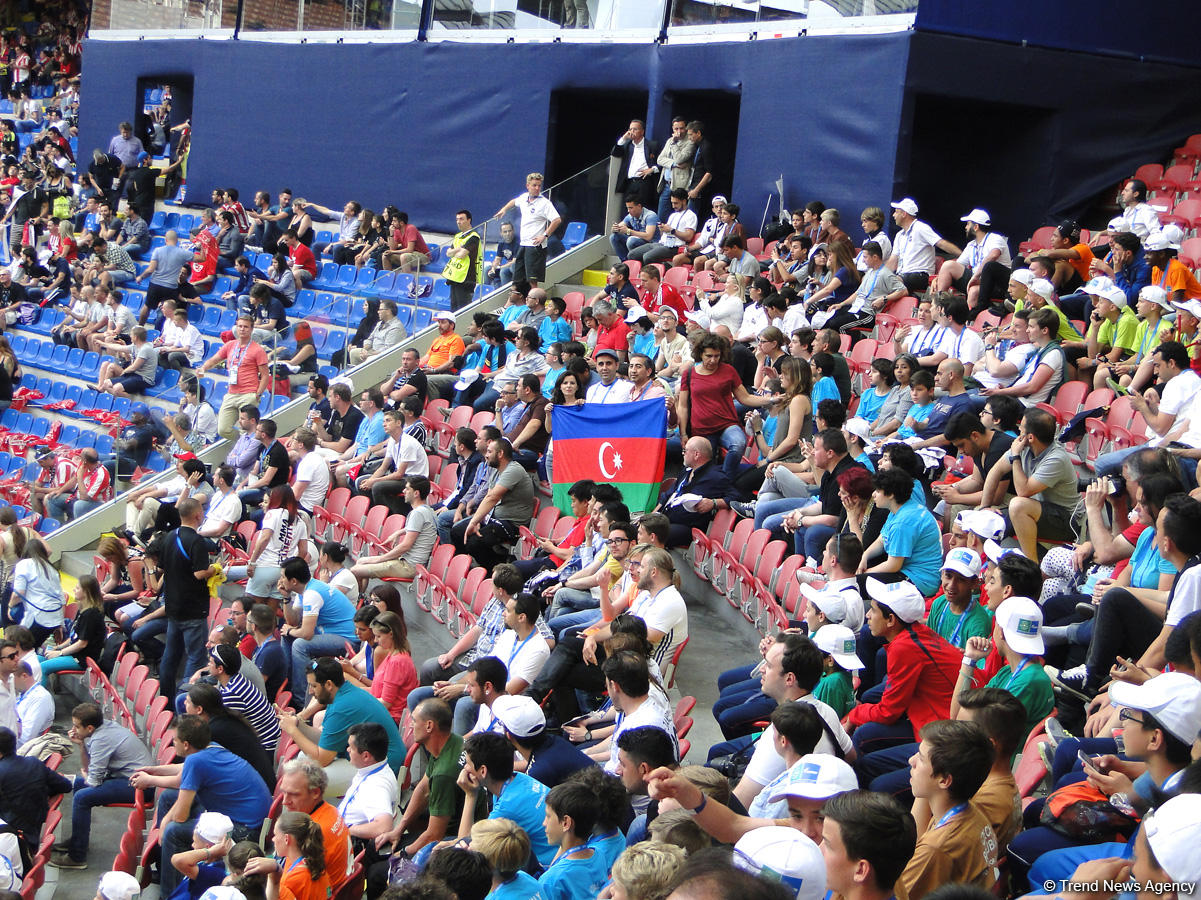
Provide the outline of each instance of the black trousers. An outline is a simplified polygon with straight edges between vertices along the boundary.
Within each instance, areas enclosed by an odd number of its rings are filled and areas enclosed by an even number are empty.
[[[1130,591],[1116,586],[1104,594],[1096,612],[1092,638],[1087,657],[1087,685],[1098,688],[1106,678],[1118,655],[1136,659],[1150,647],[1162,630],[1164,621],[1146,608]]]

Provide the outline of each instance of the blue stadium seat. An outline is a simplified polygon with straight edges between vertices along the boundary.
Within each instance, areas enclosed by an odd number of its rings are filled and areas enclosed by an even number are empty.
[[[334,325],[346,325],[350,320],[352,313],[352,304],[355,305],[355,298],[343,296],[337,299],[329,308],[327,313],[330,323]]]
[[[297,298],[292,308],[293,314],[306,314],[314,309],[317,297],[316,292],[310,289],[303,289],[297,292]]]
[[[583,222],[570,222],[566,228],[562,240],[565,250],[569,250],[582,243],[587,236],[587,225]]]
[[[189,237],[192,228],[198,224],[196,218],[193,214],[181,214],[178,227],[181,233],[181,237]]]
[[[47,377],[48,378],[40,378],[35,386],[35,390],[42,394],[44,398],[49,396],[53,388],[53,383],[51,379]],[[69,349],[64,346],[58,349]]]
[[[412,333],[417,333],[428,327],[432,321],[433,311],[425,307],[419,307],[414,311]]]
[[[365,267],[358,270],[351,290],[361,293],[372,286],[376,277],[376,270]]]
[[[162,209],[155,212],[149,225],[151,232],[157,235],[161,235],[165,232],[166,226],[166,219],[167,215]]]
[[[69,353],[71,348],[65,345],[53,345],[54,348],[52,352],[51,367],[54,371],[60,372],[64,371],[67,363]]]
[[[94,399],[91,404],[90,408],[96,410],[103,412],[108,412],[112,410],[113,404],[113,395],[105,392],[96,392]]]
[[[383,272],[378,275],[372,284],[361,290],[360,293],[367,296],[378,296],[382,294],[386,294],[387,290],[394,284],[396,276],[396,272]]]
[[[50,420],[43,417],[36,417],[30,432],[35,437],[42,438],[48,435],[50,427]],[[55,390],[61,389],[60,393],[65,393],[66,384],[58,381],[55,385]]]
[[[51,368],[56,347],[52,342],[48,341],[40,343],[36,357],[33,363],[34,367],[45,369]],[[61,349],[69,349],[65,347]]]
[[[19,359],[23,356],[28,340],[26,335],[17,333],[10,335],[10,346]]]
[[[331,231],[324,230],[316,232],[314,243],[327,244],[334,242],[335,238],[334,233]]]
[[[440,279],[434,282],[431,298],[434,302],[435,309],[441,309],[439,302],[444,300],[449,304],[450,294],[449,282],[443,279]]]
[[[320,354],[328,338],[328,330],[322,326],[316,326],[312,329],[315,350]]]
[[[37,380],[37,376],[31,373],[25,373],[22,377],[20,387],[27,388],[31,390],[36,387]],[[36,356],[36,350],[34,352]]]
[[[75,443],[76,448],[81,449],[95,448],[96,437],[96,433],[91,431],[81,431]]]
[[[161,472],[166,470],[168,463],[163,455],[156,453],[151,453],[148,457],[146,467],[152,471],[157,472]]]
[[[181,216],[178,212],[169,212],[166,216],[164,224],[165,230],[178,230]]]
[[[407,306],[402,306],[398,305],[397,310],[397,317],[406,331],[410,331],[410,327],[412,319],[412,308]]]
[[[124,419],[128,420],[133,401],[129,396],[120,396],[113,399],[112,410],[118,414]]]
[[[85,389],[81,389],[81,394],[77,400],[75,409],[65,414],[75,418],[82,418],[82,412],[95,408],[98,393],[93,389],[89,388]]]
[[[80,401],[84,390],[82,386],[75,384],[71,385],[67,385],[63,399],[65,401],[74,401],[76,410],[80,409]],[[68,415],[76,414],[73,411],[62,410],[62,412]]]
[[[220,329],[218,335],[225,331],[232,331],[237,319],[237,310],[225,310],[221,312],[220,325]]]
[[[198,330],[203,334],[214,336],[220,335],[220,327],[221,317],[224,310],[214,306],[206,306],[202,312],[202,319],[197,325]]]
[[[146,392],[148,396],[164,399],[176,399],[181,395],[178,386],[181,373],[177,370],[166,370],[160,369],[155,385]]]
[[[8,431],[12,431],[16,429],[18,412],[10,407],[0,414],[0,426]]]
[[[74,446],[80,431],[79,426],[72,424],[66,424],[63,428],[59,436],[59,443],[68,446]]]
[[[49,517],[43,517],[43,518],[37,529],[40,534],[44,535],[48,535],[59,529],[63,525],[58,521]]]
[[[99,375],[100,361],[100,354],[94,351],[86,351],[80,364],[80,369],[81,377],[87,380],[93,380]]]
[[[315,287],[324,289],[328,289],[336,286],[339,269],[338,264],[331,262],[323,262],[317,276],[311,283]]]
[[[28,435],[32,430],[34,418],[31,412],[23,412],[18,415],[15,427],[15,430]]]
[[[114,438],[109,434],[98,434],[95,439],[95,448],[98,454],[103,458],[113,454]]]
[[[393,298],[406,298],[410,296],[410,292],[414,283],[414,275],[407,273],[397,273],[393,291],[386,295]]]
[[[339,267],[337,278],[334,286],[340,289],[349,290],[354,287],[358,272],[353,265],[346,264]]]
[[[325,357],[331,357],[336,352],[344,348],[346,343],[346,332],[342,330],[337,330],[330,333],[321,354]]]

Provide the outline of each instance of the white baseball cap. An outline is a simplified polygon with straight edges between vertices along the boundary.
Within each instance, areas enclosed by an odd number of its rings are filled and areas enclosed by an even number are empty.
[[[1145,300],[1160,306],[1165,312],[1171,312],[1172,306],[1165,289],[1156,285],[1148,285],[1141,289],[1138,296],[1140,300]]]
[[[889,205],[895,209],[899,209],[912,216],[916,216],[918,212],[918,204],[911,198],[906,197],[897,202],[893,202]]]
[[[1113,232],[1125,232],[1129,230],[1125,220],[1122,216],[1116,216],[1110,220],[1107,226],[1107,230]]]
[[[844,429],[859,439],[863,444],[866,449],[870,449],[874,446],[874,441],[871,435],[871,424],[865,418],[856,416],[846,420],[844,424]]]
[[[1191,298],[1183,301],[1173,301],[1173,305],[1177,308],[1183,311],[1187,311],[1195,317],[1201,320],[1201,300],[1195,298]]]
[[[991,540],[987,540],[984,547],[986,557],[990,562],[997,563],[1006,556],[1013,554],[1021,556],[1026,556],[1020,549],[1002,547],[998,542]]]
[[[1166,801],[1152,814],[1143,820],[1143,828],[1150,848],[1160,866],[1171,880],[1193,885],[1201,881],[1201,855],[1195,851],[1201,839],[1201,804],[1195,795],[1179,795]]]
[[[1144,243],[1144,250],[1153,252],[1174,249],[1168,237],[1161,232],[1158,232],[1147,237]]]
[[[137,879],[131,874],[121,871],[111,871],[104,874],[100,879],[98,887],[99,893],[107,900],[132,900],[140,896],[141,886]]]
[[[1178,251],[1180,250],[1184,239],[1184,233],[1180,226],[1172,222],[1164,227],[1160,233],[1167,239],[1169,248]]]
[[[232,832],[233,822],[226,814],[206,810],[199,817],[194,831],[203,839],[213,844],[220,843]]]
[[[495,698],[491,706],[491,712],[494,718],[502,724],[504,728],[518,738],[529,738],[540,734],[544,731],[546,723],[545,716],[541,708],[533,698],[523,695],[512,696],[506,694]]]
[[[759,877],[782,884],[798,900],[823,900],[826,894],[826,866],[818,846],[809,838],[795,828],[780,826],[769,826],[748,831],[735,845],[733,862],[735,866]]]
[[[975,208],[965,216],[961,217],[961,222],[970,222],[988,227],[991,223],[988,212],[980,208]]]
[[[1046,651],[1041,633],[1043,622],[1042,610],[1034,600],[1025,597],[1013,596],[1003,601],[998,607],[995,614],[995,620],[1002,630],[1006,642],[1015,652],[1028,656],[1041,655]]]
[[[777,786],[774,794],[769,798],[772,803],[791,798],[824,800],[841,793],[858,789],[858,779],[853,769],[844,761],[830,754],[813,753],[802,756],[788,771],[788,778]]]
[[[245,895],[238,889],[230,885],[217,885],[206,890],[198,900],[246,900]]]
[[[911,624],[922,618],[926,611],[925,600],[920,591],[912,583],[901,581],[887,584],[873,577],[867,577],[866,586],[869,596],[882,606],[886,606],[896,616],[906,623]]]
[[[1029,285],[1030,290],[1049,300],[1054,296],[1055,291],[1052,282],[1044,278],[1034,278]]]
[[[840,667],[849,671],[863,669],[864,665],[857,656],[855,634],[848,626],[839,624],[828,624],[818,629],[813,636],[813,640],[818,649],[829,654]]]
[[[453,313],[449,311],[439,311],[432,317],[436,320],[445,320],[453,323],[457,323],[457,319]]]
[[[464,390],[480,378],[480,370],[475,368],[462,369],[459,380],[454,384],[454,389],[459,391]]]
[[[625,319],[625,323],[632,323],[636,322],[641,318],[647,316],[647,311],[638,305],[634,305],[629,310]]]
[[[994,510],[986,509],[969,509],[961,511],[956,517],[956,521],[964,531],[974,534],[983,539],[998,541],[1004,537],[1005,531],[1005,523],[1003,517]]]
[[[982,567],[982,560],[977,553],[965,547],[957,547],[949,550],[940,571],[950,570],[969,578],[978,578]]]
[[[1082,292],[1092,295],[1099,296],[1105,296],[1105,292],[1115,286],[1111,278],[1103,275],[1099,275],[1090,279],[1082,288]]]
[[[1192,676],[1183,673],[1169,672],[1158,675],[1139,685],[1116,681],[1110,685],[1110,702],[1116,708],[1125,707],[1143,711],[1153,716],[1168,732],[1189,746],[1195,741],[1201,728],[1201,682]]]
[[[1034,277],[1032,272],[1026,268],[1020,268],[1012,271],[1010,275],[1010,280],[1026,286],[1029,286]]]
[[[826,588],[817,588],[812,585],[801,583],[801,591],[806,600],[813,604],[823,613],[830,622],[837,623],[843,623],[847,616],[847,608],[845,600],[839,591]]]

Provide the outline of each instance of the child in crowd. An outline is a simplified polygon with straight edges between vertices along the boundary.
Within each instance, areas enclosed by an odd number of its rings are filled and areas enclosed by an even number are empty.
[[[918,430],[924,428],[934,409],[934,378],[929,372],[922,370],[913,373],[910,379],[910,388],[913,404],[897,434],[900,439],[918,438]]]

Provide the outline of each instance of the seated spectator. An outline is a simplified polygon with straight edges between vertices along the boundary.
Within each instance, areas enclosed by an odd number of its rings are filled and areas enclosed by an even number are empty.
[[[902,578],[910,580],[921,593],[932,593],[938,588],[942,541],[937,521],[924,504],[924,495],[916,491],[912,474],[899,468],[881,468],[872,479],[876,490],[874,498],[878,506],[888,509],[889,513],[879,536],[865,551],[861,571],[885,576],[884,580],[893,581]],[[881,554],[886,558],[872,565],[867,564]]]
[[[260,527],[248,551],[246,565],[230,567],[226,574],[230,580],[237,581],[247,578],[246,597],[253,602],[269,602],[274,609],[284,596],[280,583],[284,563],[299,551],[301,541],[308,538],[306,519],[300,514],[298,505],[290,486],[285,484],[271,489],[264,503],[265,509]]]
[[[219,644],[210,650],[210,671],[215,676],[220,695],[225,706],[250,722],[265,749],[273,752],[278,743],[280,730],[270,702],[259,689],[240,673],[244,659],[240,651],[234,646]]]
[[[498,402],[495,425],[502,430],[503,437],[513,445],[514,459],[526,468],[531,470],[536,467],[549,442],[549,437],[544,425],[547,414],[547,400],[542,395],[539,377],[528,372],[514,383],[506,383],[501,386],[501,398]]]
[[[376,641],[377,650],[370,690],[372,695],[381,701],[392,715],[393,719],[399,723],[410,692],[418,685],[417,672],[412,659],[407,628],[403,619],[393,612],[382,612],[372,620],[371,625]]]
[[[232,819],[220,812],[205,811],[200,813],[193,826],[191,838],[191,847],[175,853],[169,858],[170,866],[182,879],[171,896],[195,898],[207,895],[210,890],[221,884],[227,873],[223,860],[233,843],[230,835],[233,828]]]
[[[41,665],[36,681],[41,682],[56,672],[87,668],[87,659],[99,662],[107,634],[105,627],[105,610],[99,584],[92,574],[80,576],[74,594],[77,612],[73,618],[68,642],[44,651],[45,660]],[[23,703],[33,705],[25,714],[34,715],[34,709],[38,709],[38,716],[46,712],[41,695],[36,694],[27,699],[19,699],[17,705],[18,717],[22,715]],[[25,690],[20,687],[22,676],[21,666],[28,668],[28,663],[22,661],[14,678],[19,691]],[[23,722],[20,734],[23,744],[36,735],[28,733]],[[54,719],[52,702],[49,709],[49,720],[42,723],[46,726]],[[31,669],[28,674],[31,678],[34,674]],[[38,734],[46,730],[43,726]]]
[[[83,283],[103,286],[110,290],[116,285],[123,284],[135,277],[136,269],[135,263],[125,251],[115,242],[110,242],[101,237],[96,237],[92,242],[91,247],[93,254],[83,268]]]
[[[74,791],[72,806],[72,837],[65,842],[65,847],[51,855],[50,864],[58,868],[87,869],[87,854],[90,838],[91,811],[94,807],[134,801],[135,789],[131,784],[131,776],[142,767],[150,763],[152,758],[139,738],[126,728],[111,720],[106,722],[99,707],[93,703],[83,703],[72,709],[72,727],[68,738],[80,748],[83,767],[81,774],[76,776],[70,789]],[[22,820],[5,810],[0,812],[8,823],[19,825]],[[0,747],[0,751],[6,759],[14,751]],[[5,796],[26,796],[28,792],[21,790]]]
[[[688,439],[684,446],[684,470],[671,493],[662,495],[655,511],[666,515],[670,523],[668,547],[687,547],[691,542],[692,528],[706,529],[719,508],[729,508],[739,493],[724,470],[713,461],[713,444],[707,437],[695,436]]]
[[[244,238],[236,223],[232,212],[222,209],[216,216],[219,226],[217,237],[219,257],[219,266],[232,267],[236,259],[242,254],[244,247]]]
[[[512,443],[502,437],[489,443],[485,459],[489,467],[497,471],[496,477],[469,519],[462,520],[451,528],[451,535],[458,552],[467,552],[481,565],[487,568],[506,559],[518,536],[518,525],[527,523],[533,516],[533,484],[528,473],[513,457]]]
[[[979,554],[965,547],[957,547],[948,551],[941,572],[941,594],[933,600],[925,625],[953,646],[963,650],[972,637],[988,638],[993,632],[993,624],[987,610],[974,599],[979,585],[982,562]]]
[[[365,848],[369,857],[376,861],[375,839],[391,830],[399,805],[399,786],[396,775],[387,765],[388,736],[383,727],[375,723],[361,723],[351,727],[348,736],[348,756],[357,770],[346,795],[338,806],[338,816],[344,822],[354,848]]]
[[[1015,380],[1010,386],[985,388],[981,393],[986,396],[1015,396],[1028,407],[1047,400],[1050,395],[1064,381],[1066,360],[1064,353],[1056,339],[1060,313],[1056,309],[1045,307],[1030,315],[1028,330],[1028,336],[1033,349],[1022,365]]]
[[[290,228],[283,234],[282,245],[287,248],[287,255],[292,267],[293,280],[298,289],[303,287],[318,276],[318,268],[314,251],[301,241],[294,229]]]
[[[291,683],[298,706],[303,707],[305,674],[314,659],[341,655],[348,643],[354,649],[358,641],[353,625],[354,607],[343,593],[330,585],[313,578],[308,563],[302,558],[294,556],[282,562],[278,588],[284,596],[293,598],[283,609],[288,623],[280,628],[285,647],[290,647],[292,663]]]
[[[406,329],[397,316],[397,307],[395,301],[383,298],[379,303],[378,314],[379,322],[364,341],[361,349],[353,347],[349,350],[349,360],[352,366],[359,364],[394,347],[407,337]]]
[[[582,784],[568,782],[551,788],[545,799],[547,839],[553,845],[558,844],[559,850],[539,879],[539,894],[547,900],[566,900],[577,897],[589,897],[597,895],[608,880],[608,866],[602,853],[589,843],[597,817],[596,797]]]
[[[120,248],[128,254],[133,254],[140,257],[150,249],[151,238],[148,224],[135,207],[131,206],[127,208],[126,218],[122,224],[118,240]]]
[[[249,861],[245,871],[249,874],[267,873],[271,894],[282,897],[319,897],[332,895],[332,881],[324,855],[327,851],[324,844],[321,826],[304,813],[286,811],[276,821],[272,835],[273,846],[280,859],[262,857]]]
[[[282,765],[278,792],[282,795],[284,810],[309,817],[322,833],[322,851],[331,886],[336,890],[346,883],[354,854],[348,829],[337,808],[324,799],[328,792],[328,773],[309,758],[297,758]]]
[[[301,752],[324,769],[329,783],[324,789],[326,796],[336,798],[343,796],[354,774],[354,768],[347,760],[349,730],[353,725],[365,722],[374,722],[383,726],[388,735],[388,763],[394,772],[398,771],[405,757],[405,748],[396,725],[386,707],[368,692],[346,681],[340,665],[335,658],[321,657],[305,670],[306,690],[312,696],[314,709],[324,709],[325,715],[320,726],[304,724],[298,715],[286,713],[280,715],[280,727],[301,747]]]
[[[340,213],[311,201],[306,201],[305,209],[311,215],[315,212],[322,217],[320,221],[331,221],[336,215],[338,224],[338,239],[334,242],[313,244],[312,252],[320,257],[328,252],[337,265],[349,264],[354,260],[351,248],[357,240],[361,222],[362,205],[356,201],[352,200],[347,202]]]
[[[559,735],[545,733],[546,720],[542,710],[532,698],[522,695],[503,695],[496,698],[491,707],[492,715],[521,758],[519,765],[527,774],[551,788],[566,781],[577,772],[595,766],[595,762]]]
[[[912,793],[929,805],[932,824],[919,838],[913,855],[899,878],[911,897],[919,900],[938,886],[951,882],[967,883],[990,889],[998,877],[996,866],[998,855],[997,838],[986,818],[971,801],[990,774],[995,752],[984,730],[973,722],[936,721],[922,727],[920,747],[910,760]]]
[[[407,490],[407,479],[411,477],[428,478],[429,470],[428,456],[421,442],[405,431],[405,410],[388,409],[384,413],[384,430],[387,437],[382,461],[371,475],[355,480],[356,492],[370,495],[374,502],[387,506],[393,513],[408,514],[410,507],[405,497]],[[420,401],[411,398],[405,402],[406,406],[414,405]],[[366,427],[364,422],[359,429]]]
[[[243,759],[252,766],[270,790],[274,790],[277,781],[272,753],[268,752],[254,729],[243,715],[234,713],[225,704],[217,686],[202,681],[190,685],[186,690],[184,708],[186,714],[200,717],[208,723],[213,741]]]

